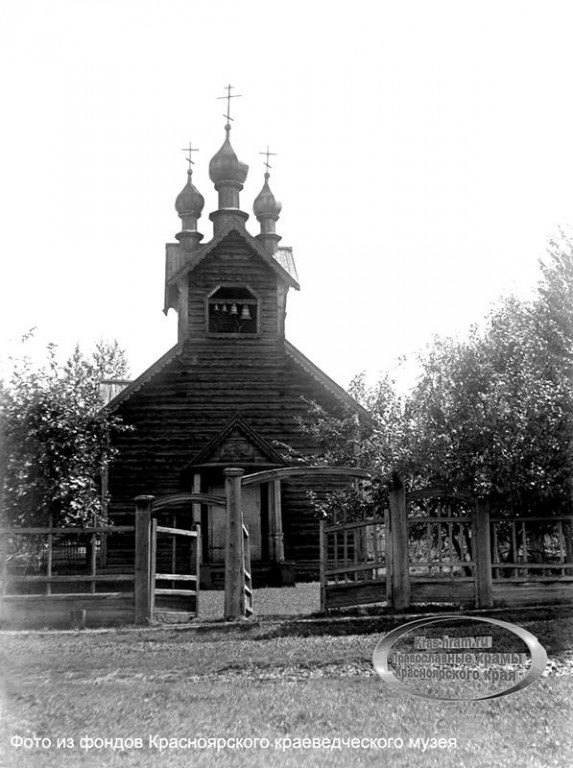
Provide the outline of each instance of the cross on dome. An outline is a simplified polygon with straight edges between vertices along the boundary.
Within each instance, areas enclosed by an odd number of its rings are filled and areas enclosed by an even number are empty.
[[[260,155],[262,155],[266,156],[266,159],[263,164],[265,165],[267,169],[267,174],[268,176],[268,172],[272,167],[269,162],[269,157],[271,156],[275,156],[278,154],[270,151],[268,146],[267,144],[267,149],[263,152],[259,152]]]
[[[227,99],[227,112],[223,116],[227,119],[227,124],[225,127],[228,132],[231,128],[230,123],[233,119],[230,115],[231,99],[234,98],[241,97],[241,94],[231,94],[231,90],[235,88],[230,84],[226,85],[227,95],[221,97],[217,97],[218,100],[223,99]]]
[[[188,162],[188,171],[191,172],[191,166],[194,165],[194,161],[192,159],[192,152],[195,152],[200,150],[197,148],[193,148],[191,142],[189,142],[189,144],[188,148],[182,148],[181,151],[186,152],[188,153],[188,157],[186,157],[186,161]]]

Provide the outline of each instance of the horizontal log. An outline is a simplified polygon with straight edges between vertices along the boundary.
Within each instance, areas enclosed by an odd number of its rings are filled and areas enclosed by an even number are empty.
[[[104,593],[76,593],[56,594],[44,595],[46,594],[23,595],[6,595],[1,599],[6,602],[20,602],[18,601],[30,602],[37,601],[41,603],[56,601],[68,601],[70,602],[80,600],[90,602],[95,602],[115,599],[133,603],[134,597],[134,592],[108,592]]]
[[[134,575],[109,573],[111,574],[84,575],[82,574],[60,575],[54,575],[50,576],[44,575],[13,575],[7,572],[6,577],[6,582],[15,581],[21,583],[63,583],[84,582],[88,583],[107,582],[134,582]]]
[[[445,500],[461,500],[475,503],[476,499],[470,492],[449,492],[445,489],[441,487],[428,487],[428,488],[416,490],[410,492],[406,494],[406,503],[413,501],[425,499],[442,498]]]
[[[368,479],[372,477],[371,473],[361,469],[349,467],[286,467],[273,470],[265,471],[247,475],[242,478],[242,486],[245,487],[275,480],[279,480],[294,477],[319,477],[342,476],[354,478]]]
[[[166,574],[156,574],[156,580],[180,581],[191,582],[197,582],[197,575]]]
[[[500,577],[493,578],[493,584],[499,586],[510,583],[529,585],[533,586],[539,583],[552,583],[561,584],[569,582],[573,582],[573,576],[537,576],[533,577]]]
[[[173,596],[192,597],[197,595],[197,590],[171,589],[159,589],[155,588],[155,596]]]
[[[115,533],[134,532],[134,526],[117,526],[113,525],[104,527],[84,528],[80,529],[76,528],[35,527],[23,528],[9,527],[11,528],[0,528],[0,535],[25,535],[29,534],[36,535],[43,535],[50,534],[54,535],[71,534],[79,535],[104,533],[109,534]]]
[[[161,526],[157,526],[157,533],[188,537],[195,538],[198,536],[197,531],[191,531]]]
[[[421,525],[447,523],[456,523],[464,525],[471,525],[473,521],[473,515],[464,517],[448,516],[435,516],[413,517],[408,517],[408,527],[411,527],[415,525]]]
[[[368,564],[335,568],[327,568],[325,572],[326,576],[342,575],[348,573],[357,573],[374,570],[382,569],[386,567],[386,563],[383,561],[368,563]]]
[[[382,516],[378,518],[371,518],[367,520],[354,522],[337,524],[328,526],[325,527],[325,532],[328,533],[341,531],[355,529],[363,527],[378,525],[382,525],[386,522]]]
[[[561,562],[557,563],[553,562],[537,563],[526,562],[516,563],[499,563],[494,561],[492,563],[492,567],[498,569],[515,569],[519,570],[530,569],[545,569],[560,570],[573,568],[573,562]]]
[[[209,494],[195,493],[179,493],[160,498],[155,499],[152,504],[152,511],[156,512],[177,504],[184,503],[188,503],[192,504],[196,503],[225,508],[226,506],[226,497]]]

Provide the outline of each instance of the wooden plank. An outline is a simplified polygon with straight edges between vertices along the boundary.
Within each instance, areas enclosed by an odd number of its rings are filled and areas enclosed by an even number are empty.
[[[157,526],[157,533],[168,534],[175,536],[184,536],[194,538],[198,535],[196,530],[187,530],[169,527],[161,526]]]
[[[393,561],[392,570],[392,604],[394,608],[400,610],[408,607],[410,601],[408,537],[408,523],[405,491],[401,482],[396,476],[390,494],[390,533],[392,540]]]
[[[95,578],[97,570],[97,537],[94,532],[91,536],[90,568],[91,574],[94,578],[90,585],[91,592],[95,594],[96,588],[96,583]]]
[[[151,549],[151,508],[153,497],[146,495],[136,497],[135,564],[135,623],[146,624],[151,621],[151,590],[150,579],[151,563],[150,559]]]
[[[372,518],[362,521],[332,525],[325,525],[325,532],[328,533],[366,527],[374,525],[385,525],[385,517],[375,517],[377,518]]]
[[[82,535],[96,533],[106,533],[110,534],[116,532],[131,532],[135,531],[135,526],[106,526],[104,527],[70,528],[46,527],[38,527],[20,528],[14,527],[4,528],[0,528],[0,535],[29,535],[64,534],[68,535],[71,534]]]
[[[529,576],[515,577],[501,577],[493,581],[494,585],[499,586],[505,584],[515,583],[516,584],[532,584],[547,582],[563,583],[573,581],[573,576],[554,575],[552,576],[539,576],[533,577]]]
[[[418,524],[423,523],[428,521],[435,524],[440,523],[447,523],[470,524],[472,520],[471,516],[467,515],[463,517],[449,515],[439,516],[434,516],[430,517],[426,515],[422,516],[409,516],[408,521],[408,528],[412,527]]]
[[[280,479],[276,479],[271,483],[272,502],[271,509],[272,509],[274,528],[274,552],[275,562],[280,563],[284,562],[284,539],[282,513],[282,504],[281,483]]]
[[[244,614],[244,564],[242,508],[241,495],[241,481],[244,471],[238,468],[228,468],[224,470],[227,503],[226,516],[225,580],[224,617],[228,619],[240,619]]]
[[[162,589],[156,588],[155,591],[156,596],[180,596],[184,597],[195,596],[197,592],[194,590],[178,589]]]
[[[509,606],[544,604],[550,601],[559,600],[569,603],[573,602],[573,581],[548,583],[505,583],[505,579],[503,583],[494,583],[493,588],[494,597],[496,601],[501,600],[505,601]]]
[[[412,571],[416,568],[421,567],[431,567],[436,565],[435,560],[428,560],[426,561],[418,561],[412,562],[410,566],[410,570]],[[474,565],[474,561],[465,561],[463,562],[456,562],[452,564],[454,567],[458,567],[460,568],[472,566]]]
[[[150,571],[149,575],[150,589],[150,614],[151,620],[153,620],[155,608],[156,582],[157,550],[157,519],[153,518],[151,522],[150,562]]]
[[[322,518],[319,523],[319,539],[320,561],[320,603],[321,611],[327,611],[326,592],[326,571],[328,563],[328,555],[327,540],[325,530],[325,522]]]
[[[326,577],[335,575],[341,573],[357,573],[370,570],[384,568],[385,566],[385,561],[381,560],[382,561],[369,561],[368,563],[354,566],[354,565],[342,567],[337,569],[326,569],[325,572]]]
[[[96,574],[95,576],[85,574],[57,575],[50,576],[42,575],[27,575],[7,574],[7,581],[11,581],[21,583],[33,582],[40,583],[65,583],[82,582],[86,583],[97,582],[110,582],[114,581],[121,582],[133,582],[135,578],[133,575],[111,573],[107,574]]]
[[[470,601],[474,599],[474,588],[473,579],[465,580],[437,579],[428,580],[412,581],[411,586],[411,598],[413,602],[451,602],[455,600],[459,600]]]
[[[171,556],[171,563],[172,565],[171,570],[174,574],[177,570],[177,551],[176,547],[177,541],[177,536],[173,535],[171,538],[171,545],[172,549]],[[177,530],[177,517],[174,511],[172,518],[172,528]],[[172,588],[176,587],[175,583],[173,583]]]
[[[49,578],[52,576],[53,558],[53,535],[51,532],[48,536],[47,569],[46,574]],[[46,582],[46,595],[51,594],[51,586],[50,582]],[[53,520],[52,513],[50,513],[49,518],[49,527],[52,528],[53,526]]]
[[[200,524],[201,518],[201,504],[194,502],[192,504],[192,510],[193,522],[196,524]],[[193,476],[193,493],[198,495],[201,491],[201,472],[195,472]]]
[[[326,589],[326,597],[328,608],[352,606],[386,602],[386,580],[377,580],[373,581],[335,585],[328,585]]]
[[[493,577],[491,551],[491,541],[490,537],[491,525],[488,508],[484,502],[478,501],[476,505],[473,532],[474,536],[475,582],[475,594],[476,608],[488,608],[493,606],[493,600],[492,581]]]
[[[96,602],[102,600],[118,599],[132,603],[134,598],[134,592],[101,592],[96,594],[84,593],[72,593],[44,595],[35,594],[33,595],[5,595],[6,602],[16,602],[20,601],[27,602],[37,601],[41,602],[64,601],[84,600],[87,602]]]
[[[560,562],[548,562],[542,563],[512,563],[496,564],[496,568],[503,569],[509,569],[513,568],[522,570],[545,569],[549,568],[562,570],[566,568],[573,567],[573,562],[568,562],[564,563]]]
[[[497,523],[501,522],[505,523],[510,522],[538,522],[551,523],[559,521],[563,521],[573,523],[573,516],[545,516],[520,517],[516,516],[504,517],[491,517],[491,523]]]
[[[157,512],[174,505],[187,503],[194,504],[206,504],[212,506],[225,508],[226,504],[225,497],[210,494],[196,493],[180,493],[166,496],[155,499],[153,503],[153,511]]]

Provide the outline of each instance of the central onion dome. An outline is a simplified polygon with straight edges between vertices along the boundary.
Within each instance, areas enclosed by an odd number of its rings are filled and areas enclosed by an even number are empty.
[[[232,182],[242,186],[248,174],[248,165],[239,161],[230,143],[229,135],[230,131],[230,125],[225,126],[226,134],[226,138],[221,148],[212,158],[209,165],[209,177],[216,187],[220,182]]]

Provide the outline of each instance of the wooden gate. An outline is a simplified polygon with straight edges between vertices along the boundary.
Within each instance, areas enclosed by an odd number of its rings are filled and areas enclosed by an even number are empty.
[[[386,527],[384,518],[373,518],[368,520],[328,526],[325,521],[321,521],[320,526],[321,596],[321,609],[382,602],[387,599],[387,552]]]
[[[196,616],[198,611],[201,542],[200,525],[190,523],[188,528],[176,527],[177,519],[174,510],[184,508],[178,515],[184,515],[191,522],[192,504],[204,504],[226,507],[226,498],[197,493],[183,493],[157,498],[148,495],[136,497],[135,556],[135,623],[148,624],[153,618],[154,610],[183,611]],[[172,511],[171,526],[158,524],[157,515]]]
[[[156,611],[174,611],[183,612],[197,616],[199,611],[199,581],[201,536],[199,524],[188,530],[158,525],[157,520],[153,518],[152,523],[151,552],[151,618],[153,619]],[[163,540],[167,546],[161,546]]]
[[[447,494],[444,490],[430,488],[406,494],[408,549],[408,570],[410,586],[410,601],[415,602],[443,602],[466,601],[473,602],[476,598],[476,570],[478,554],[476,523],[476,499],[469,494],[457,493]]]

